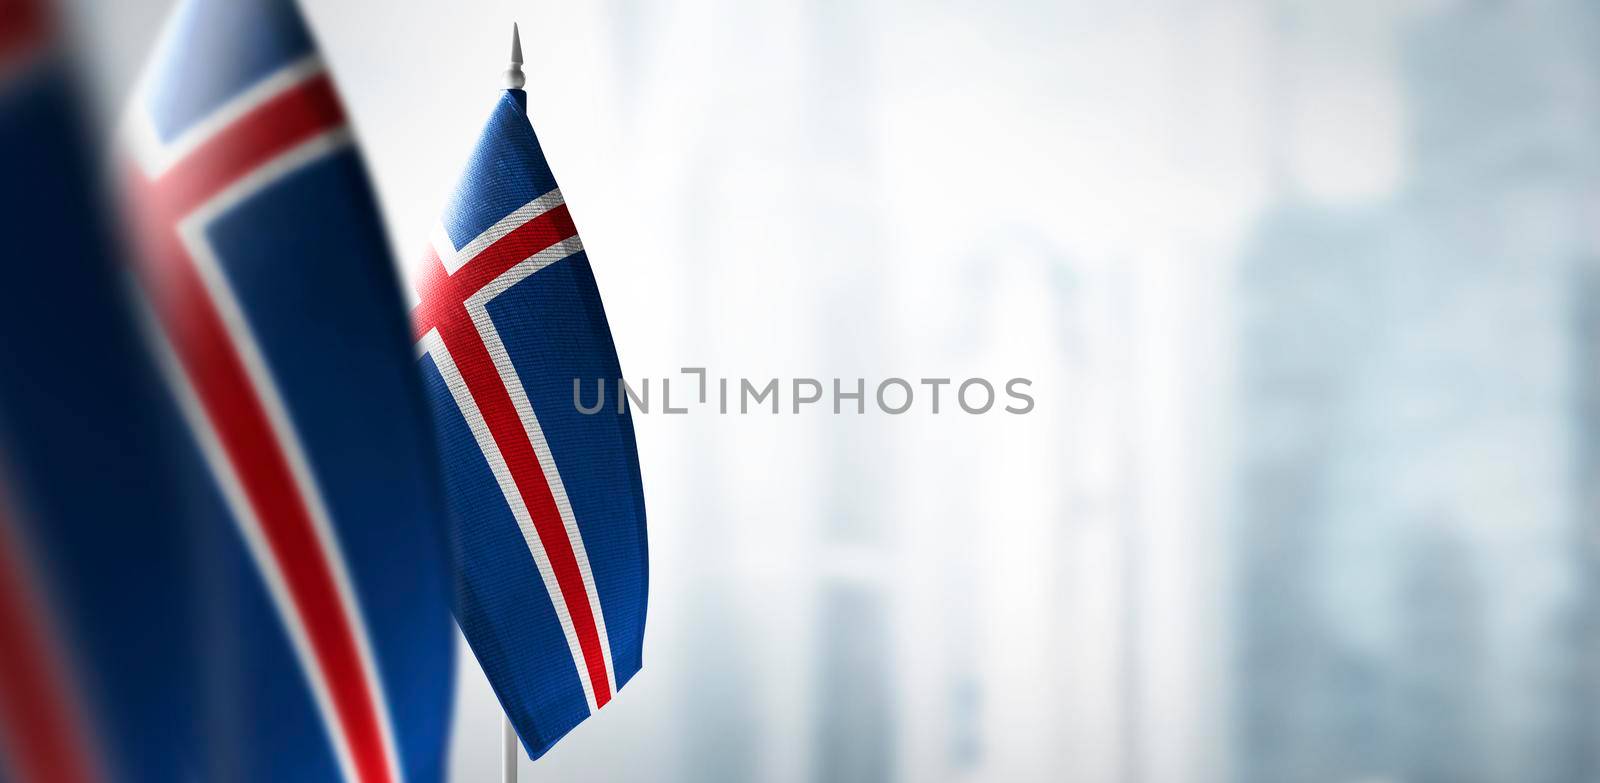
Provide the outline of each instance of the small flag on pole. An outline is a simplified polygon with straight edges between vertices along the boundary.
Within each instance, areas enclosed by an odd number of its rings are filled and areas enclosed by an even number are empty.
[[[512,66],[492,111],[413,282],[420,301],[413,310],[414,338],[444,462],[459,624],[529,755],[537,758],[580,722],[607,703],[640,668],[648,576],[644,502],[632,422],[626,407],[586,415],[574,405],[573,381],[621,378],[617,355],[588,257],[527,116],[519,42],[514,31]]]

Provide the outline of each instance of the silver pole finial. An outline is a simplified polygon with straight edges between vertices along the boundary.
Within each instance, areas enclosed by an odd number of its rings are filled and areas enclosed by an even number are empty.
[[[521,67],[524,61],[520,41],[520,35],[516,23],[513,23],[513,32],[512,50],[509,67],[504,74],[505,85],[507,89],[522,89],[525,84],[525,76]]]

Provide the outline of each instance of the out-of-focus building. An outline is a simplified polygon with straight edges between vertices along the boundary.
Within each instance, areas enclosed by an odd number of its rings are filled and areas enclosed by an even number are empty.
[[[1329,596],[1322,586],[1341,577],[1355,583],[1378,584],[1380,563],[1347,563],[1328,557],[1340,520],[1340,470],[1350,448],[1344,441],[1359,415],[1356,366],[1364,346],[1374,340],[1362,318],[1362,280],[1351,260],[1374,255],[1368,243],[1375,220],[1363,215],[1334,215],[1295,205],[1268,216],[1242,266],[1239,318],[1240,394],[1238,420],[1243,430],[1238,441],[1235,614],[1239,628],[1235,652],[1237,772],[1240,781],[1358,780],[1383,768],[1384,709],[1373,701],[1382,693],[1380,653],[1362,648],[1359,629],[1342,627],[1335,616],[1337,596]]]
[[[1600,128],[1600,30],[1587,3],[1553,2],[1453,2],[1423,9],[1397,39],[1408,127],[1408,168],[1398,192],[1374,203],[1334,208],[1309,202],[1290,189],[1261,221],[1239,267],[1234,687],[1234,766],[1241,781],[1581,781],[1594,779],[1595,712],[1593,659],[1597,600],[1594,546],[1594,370],[1593,267]]]
[[[815,574],[816,599],[810,717],[812,736],[809,777],[818,783],[866,783],[896,779],[900,703],[892,673],[894,633],[899,624],[893,613],[897,541],[888,510],[903,467],[886,455],[885,440],[870,398],[863,400],[871,417],[831,430],[831,436],[819,444],[821,501],[816,521],[819,546]],[[878,11],[847,0],[824,0],[798,5],[802,41],[805,142],[797,150],[811,173],[802,183],[809,211],[793,216],[813,236],[828,236],[860,258],[883,258],[879,149],[874,131],[878,124]],[[827,375],[838,377],[849,391],[854,377],[873,385],[886,348],[884,270],[879,263],[845,264],[818,282],[815,322]],[[823,377],[825,406],[833,405],[833,378]],[[856,403],[845,401],[842,415],[851,416]]]

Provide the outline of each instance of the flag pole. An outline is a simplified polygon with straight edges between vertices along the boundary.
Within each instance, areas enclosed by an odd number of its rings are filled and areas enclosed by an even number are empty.
[[[518,777],[518,737],[509,717],[503,714],[501,724],[501,783],[517,783]]]
[[[519,740],[515,729],[508,715],[502,712],[501,721],[501,783],[518,783],[518,752]],[[504,74],[504,88],[509,89],[522,89],[525,84],[525,76],[522,70],[523,58],[518,27],[514,22],[511,54],[508,67]]]

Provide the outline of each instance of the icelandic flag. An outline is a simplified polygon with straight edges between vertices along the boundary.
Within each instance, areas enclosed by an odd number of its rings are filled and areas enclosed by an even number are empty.
[[[197,743],[201,766],[182,779],[424,781],[442,778],[453,683],[453,652],[437,464],[409,345],[404,308],[372,191],[327,70],[293,0],[187,0],[179,5],[133,101],[126,131],[126,188],[139,256],[133,273],[157,352],[186,427],[178,473],[200,478],[185,490],[200,533],[194,543],[205,592],[197,596],[203,637],[211,647],[192,676],[202,679],[207,711]]]
[[[626,408],[585,416],[574,403],[574,379],[620,379],[618,360],[590,263],[526,113],[526,92],[509,88],[498,99],[413,281],[420,301],[412,310],[413,334],[444,464],[458,623],[529,755],[536,759],[592,712],[604,706],[640,667],[648,575],[644,503],[632,422]]]
[[[138,320],[124,293],[112,206],[105,202],[99,161],[56,29],[51,6],[39,0],[0,0],[0,229],[16,240],[15,251],[0,257],[5,283],[0,289],[0,779],[24,783],[72,783],[95,780],[175,780],[188,778],[200,705],[195,688],[200,636],[191,611],[197,585],[187,516],[164,445],[175,432],[176,412],[165,400],[154,364],[138,338]]]

